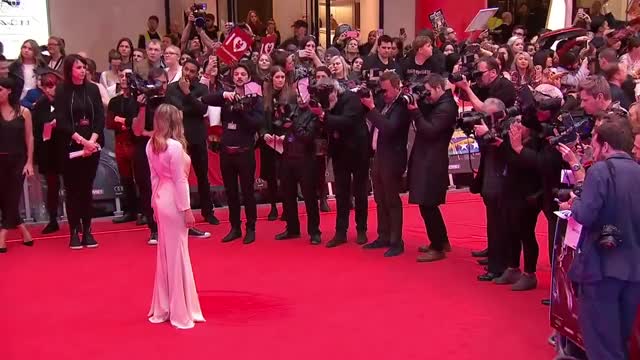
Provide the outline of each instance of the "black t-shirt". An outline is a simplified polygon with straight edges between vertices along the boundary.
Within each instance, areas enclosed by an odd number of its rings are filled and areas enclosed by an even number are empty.
[[[369,70],[378,70],[382,72],[389,70],[390,71],[395,71],[396,73],[400,73],[398,64],[394,60],[390,58],[387,64],[384,64],[380,59],[377,54],[372,54],[364,59],[362,68],[363,72]]]
[[[506,107],[510,107],[514,105],[517,97],[516,90],[512,82],[501,76],[500,76],[488,87],[481,87],[476,84],[472,86],[472,90],[481,101],[484,101],[489,98],[496,98],[502,101]]]
[[[433,55],[422,64],[417,64],[415,61],[415,55],[404,59],[400,65],[401,71],[401,78],[406,81],[413,82],[411,83],[423,82],[430,73],[435,73],[442,74],[446,72],[445,66],[444,62],[439,59],[434,59],[435,55]]]
[[[133,134],[131,129],[133,120],[137,115],[139,111],[139,107],[137,101],[134,97],[125,97],[121,94],[113,98],[109,102],[108,107],[108,111],[116,116],[125,118],[125,125],[128,130],[127,130],[132,136]],[[117,130],[116,133],[119,133],[123,130]]]

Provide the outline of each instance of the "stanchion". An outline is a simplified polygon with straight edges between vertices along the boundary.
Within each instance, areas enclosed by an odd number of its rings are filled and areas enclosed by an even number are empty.
[[[119,217],[123,216],[123,212],[121,206],[121,198],[124,193],[124,187],[121,185],[116,185],[115,187],[114,185],[115,201],[115,207],[116,209],[114,213],[114,216]]]
[[[32,222],[35,220],[32,216],[30,198],[28,182],[29,181],[25,178],[23,182],[23,196],[25,212],[25,221],[28,222]]]

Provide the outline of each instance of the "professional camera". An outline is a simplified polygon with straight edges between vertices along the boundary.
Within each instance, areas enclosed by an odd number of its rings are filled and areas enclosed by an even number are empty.
[[[259,94],[248,94],[243,96],[236,95],[233,100],[224,100],[230,107],[232,111],[247,111],[252,109],[256,104],[259,98]]]
[[[163,84],[159,81],[150,80],[146,80],[139,75],[135,73],[130,72],[126,73],[127,85],[133,97],[137,97],[141,94],[145,96],[149,105],[152,106],[155,104],[160,104],[165,97],[159,94]]]
[[[450,74],[448,78],[449,82],[454,83],[459,82],[463,80],[463,76],[468,80],[472,80],[476,81],[482,76],[482,72],[476,71],[475,68],[475,56],[480,48],[479,44],[467,44],[464,50],[461,54],[461,64],[460,71],[455,73]]]
[[[317,107],[321,107],[323,109],[328,109],[330,106],[330,102],[329,98],[331,94],[334,90],[334,86],[330,84],[322,84],[314,83],[308,87],[308,90],[311,98],[309,102],[309,106],[317,108]]]
[[[554,146],[560,143],[567,144],[580,140],[590,139],[595,122],[594,119],[582,111],[577,112],[565,112],[560,115],[557,120],[552,124],[554,131],[557,135],[549,138],[548,141],[550,145]]]
[[[503,138],[507,136],[510,125],[514,122],[513,118],[520,115],[520,109],[515,106],[492,114],[487,114],[475,111],[468,111],[461,113],[457,120],[457,127],[463,131],[468,136],[472,136],[475,131],[474,127],[477,125],[482,125],[483,121],[490,131],[482,139],[486,141],[493,141],[499,138]]]
[[[206,18],[205,20],[207,5],[206,3],[194,3],[191,7],[190,9],[195,19],[194,22],[195,27],[204,28],[206,24]]]
[[[431,95],[431,93],[424,85],[419,83],[417,84],[406,83],[403,87],[403,92],[400,96],[400,100],[401,100],[403,104],[407,105],[412,104],[416,104],[421,101],[422,101],[427,97]]]

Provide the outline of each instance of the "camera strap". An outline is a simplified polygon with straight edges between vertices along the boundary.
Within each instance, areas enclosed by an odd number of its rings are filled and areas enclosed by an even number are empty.
[[[608,169],[609,175],[613,189],[613,193],[616,203],[618,199],[617,194],[617,184],[615,178],[615,168],[613,163],[610,159],[606,159],[605,163]],[[615,210],[616,208],[614,218],[617,219],[617,207],[616,205]]]

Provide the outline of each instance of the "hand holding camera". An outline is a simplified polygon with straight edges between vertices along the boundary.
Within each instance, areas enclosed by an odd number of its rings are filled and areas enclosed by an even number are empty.
[[[376,107],[375,106],[373,97],[371,93],[370,92],[368,97],[362,97],[360,98],[361,102],[367,109],[371,110]]]
[[[481,125],[475,125],[474,127],[474,131],[476,138],[480,138],[482,137],[489,132],[489,129],[483,120]]]

